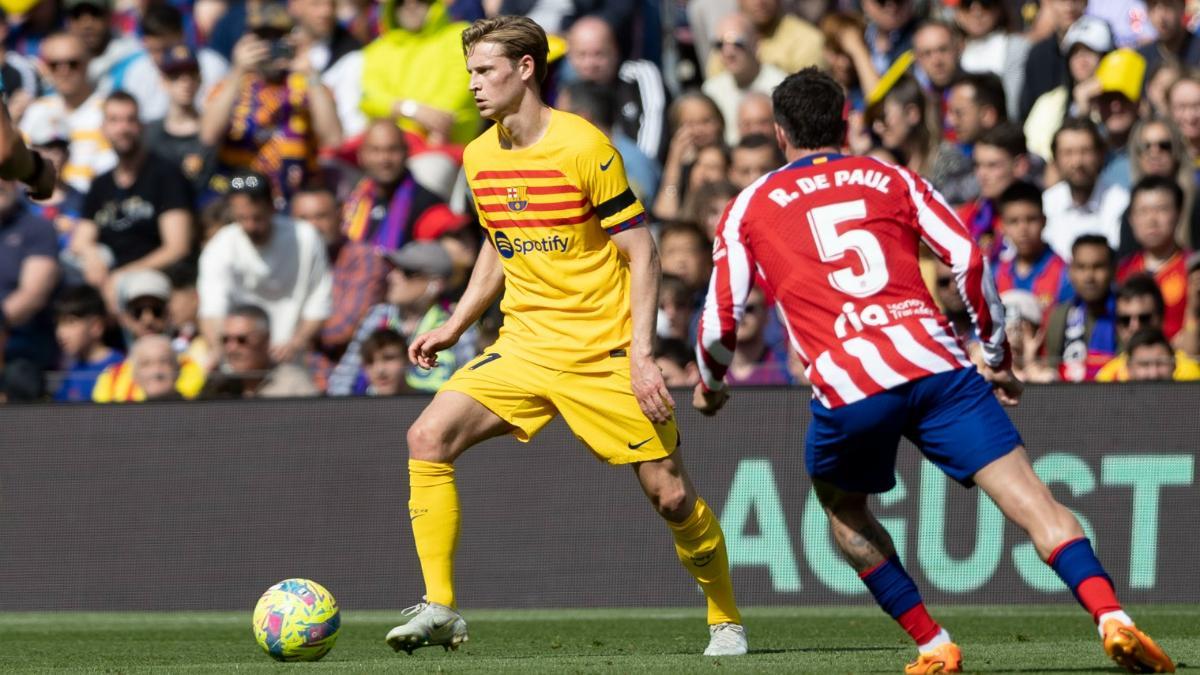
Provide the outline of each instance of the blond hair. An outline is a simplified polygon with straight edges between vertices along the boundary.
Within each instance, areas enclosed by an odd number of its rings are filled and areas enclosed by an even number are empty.
[[[526,55],[533,59],[537,84],[541,85],[547,73],[548,51],[548,41],[544,29],[534,21],[524,16],[499,16],[494,18],[478,19],[461,33],[464,57],[480,42],[491,42],[500,46],[507,58],[516,61]]]

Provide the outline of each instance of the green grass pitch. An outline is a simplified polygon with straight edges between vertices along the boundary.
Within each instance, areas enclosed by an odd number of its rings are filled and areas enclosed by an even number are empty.
[[[250,633],[250,612],[110,613],[0,613],[0,670],[7,672],[171,673],[400,672],[427,673],[684,673],[899,672],[915,652],[905,636],[884,614],[872,607],[836,608],[770,608],[749,609],[745,616],[752,654],[737,658],[707,658],[700,655],[707,640],[702,611],[686,609],[466,611],[472,640],[454,654],[432,647],[411,655],[393,653],[382,641],[387,630],[400,620],[399,612],[343,610],[343,626],[336,646],[321,663],[277,664],[259,650]],[[1074,605],[941,607],[933,611],[964,649],[964,665],[968,671],[1005,673],[1118,671],[1104,656],[1092,623]],[[1183,671],[1200,662],[1200,605],[1134,606],[1130,612],[1168,651]]]

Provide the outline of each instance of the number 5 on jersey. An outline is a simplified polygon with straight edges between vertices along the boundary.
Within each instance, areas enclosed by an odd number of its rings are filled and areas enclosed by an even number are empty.
[[[869,297],[884,289],[888,283],[889,275],[883,250],[877,238],[865,229],[849,229],[839,234],[838,225],[865,219],[867,215],[865,200],[859,199],[816,207],[810,210],[807,217],[822,262],[836,262],[841,260],[849,253],[855,253],[861,262],[862,272],[857,274],[851,266],[842,267],[829,274],[828,279],[832,287],[848,295],[861,298]]]

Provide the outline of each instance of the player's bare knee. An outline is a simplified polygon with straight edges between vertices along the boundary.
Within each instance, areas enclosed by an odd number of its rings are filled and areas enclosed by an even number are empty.
[[[407,441],[409,458],[419,460],[433,462],[447,462],[451,456],[451,450],[444,431],[435,424],[423,419],[419,419],[407,430]]]
[[[657,487],[650,499],[655,508],[662,517],[673,522],[680,522],[686,519],[690,514],[691,506],[687,490],[681,482]]]

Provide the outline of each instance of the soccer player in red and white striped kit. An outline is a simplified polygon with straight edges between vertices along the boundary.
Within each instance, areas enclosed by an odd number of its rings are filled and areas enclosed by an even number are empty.
[[[1073,513],[1057,502],[1032,469],[1020,437],[1000,404],[1016,405],[1024,387],[1010,371],[1010,353],[1004,332],[1004,312],[982,253],[943,198],[921,176],[876,159],[840,155],[846,131],[843,91],[830,77],[811,67],[788,77],[773,93],[777,139],[790,163],[750,184],[729,206],[721,219],[713,254],[714,268],[699,330],[697,353],[703,377],[692,402],[703,414],[714,415],[730,397],[723,382],[747,296],[757,276],[775,297],[782,321],[813,385],[812,420],[807,433],[805,462],[840,549],[878,602],[917,642],[918,656],[905,673],[959,672],[962,653],[926,610],[915,584],[899,561],[890,536],[867,507],[867,495],[886,492],[895,485],[894,462],[900,436],[908,437],[932,463],[965,486],[979,485],[1009,519],[1029,533],[1037,550],[1095,619],[1107,655],[1130,672],[1174,672],[1172,660],[1122,610],[1111,582]],[[978,333],[985,363],[976,370],[922,281],[917,258],[921,241],[950,266]]]

